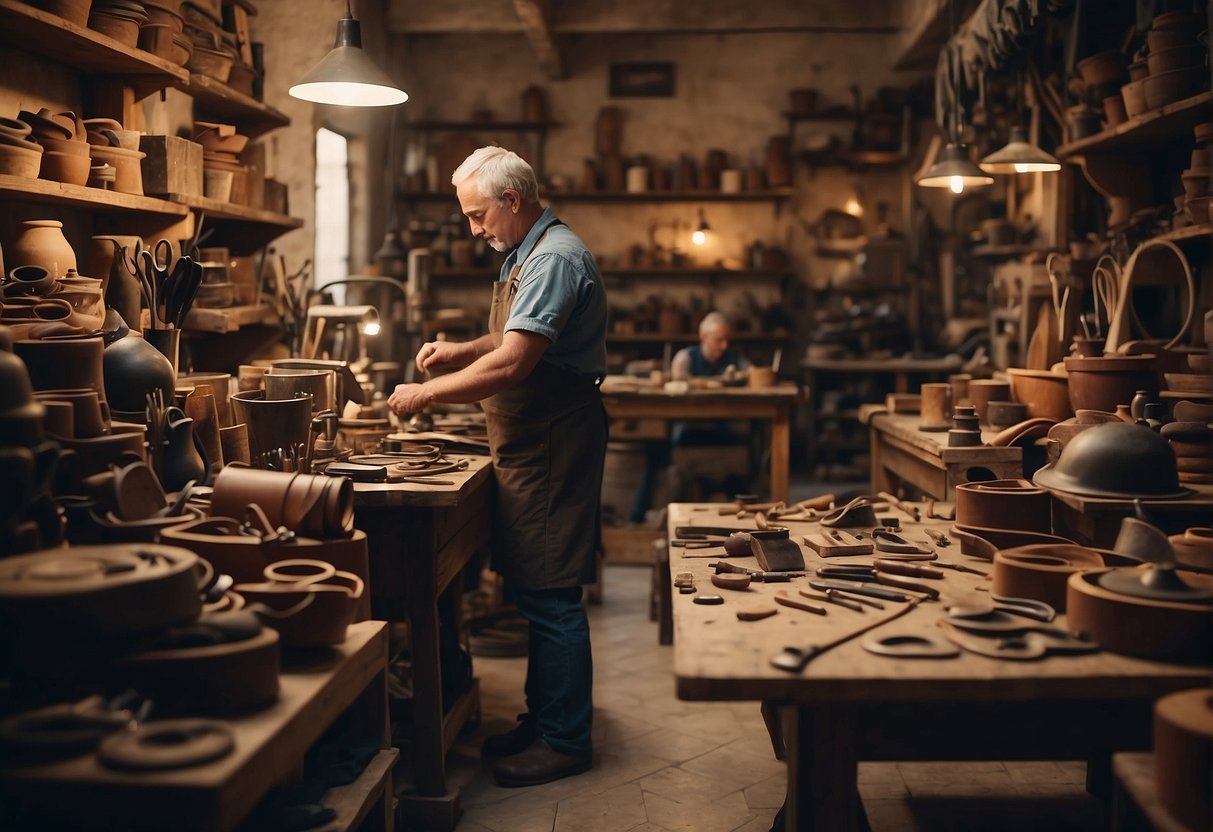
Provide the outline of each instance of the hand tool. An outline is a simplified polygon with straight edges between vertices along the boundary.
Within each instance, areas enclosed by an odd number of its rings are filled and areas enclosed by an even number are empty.
[[[1081,635],[1058,630],[1052,633],[1040,632],[1031,632],[994,638],[971,635],[956,628],[942,619],[939,624],[946,638],[967,651],[992,658],[1015,660],[1031,660],[1041,658],[1050,652],[1067,653],[1089,653],[1099,649],[1099,645]]]
[[[1016,615],[1047,623],[1055,619],[1056,613],[1053,607],[1046,603],[1029,599],[1010,598],[992,595],[990,603],[971,605],[954,605],[947,609],[949,616],[979,618],[994,611]]]
[[[751,513],[759,511],[768,511],[774,508],[786,506],[783,502],[756,503],[743,503],[739,501],[730,506],[718,507],[718,514],[723,515],[742,513]]]
[[[920,599],[911,599],[905,606],[859,629],[822,644],[815,644],[804,647],[787,647],[770,659],[772,666],[793,673],[800,673],[814,657],[896,619],[908,612],[920,603]]]
[[[696,539],[682,540],[676,539],[670,541],[670,546],[691,549],[719,548],[723,547],[723,541],[712,541]]]
[[[960,563],[946,562],[937,560],[932,562],[933,567],[943,568],[965,573],[974,574],[984,577],[989,577],[989,573]]]
[[[876,577],[876,569],[872,566],[856,564],[839,565],[831,564],[816,568],[816,575],[823,578],[837,578],[847,580],[874,581]]]
[[[844,530],[829,528],[822,528],[820,532],[808,534],[803,537],[804,543],[810,547],[822,557],[830,557],[871,554],[874,548],[873,543],[867,539],[862,539],[858,536]]]
[[[915,521],[919,521],[921,517],[920,509],[916,506],[901,500],[889,492],[881,491],[876,495],[881,499],[886,501],[894,507],[906,513]]]
[[[758,621],[775,615],[779,611],[774,607],[759,607],[748,609],[738,609],[735,614],[740,621]]]
[[[848,608],[865,614],[866,610],[862,604],[844,597],[835,590],[827,590],[823,593],[814,592],[809,590],[801,589],[797,592],[802,596],[813,600],[824,601]]]
[[[938,546],[945,547],[951,544],[951,540],[947,535],[932,528],[926,528],[922,531]]]
[[[1046,258],[1046,269],[1051,286],[1053,307],[1058,323],[1058,340],[1063,341],[1067,320],[1067,312],[1071,290],[1070,276],[1066,274],[1059,274],[1054,267],[1054,263],[1058,256],[1055,251]],[[1064,282],[1064,292],[1062,288]]]
[[[827,591],[835,593],[839,597],[859,603],[863,605],[882,610],[885,609],[885,605],[879,601],[863,596],[847,593],[842,590],[833,589]]]
[[[1039,632],[1060,637],[1065,637],[1070,634],[1067,630],[1037,620],[1027,619],[999,610],[991,610],[984,615],[978,616],[949,614],[943,619],[957,628],[976,633],[995,634],[1006,634],[1032,632]]]
[[[874,654],[899,658],[951,658],[960,655],[960,650],[958,646],[936,636],[907,633],[903,634],[891,634],[879,637],[868,635],[861,643],[862,648]]]
[[[883,529],[876,529],[872,534],[876,552],[882,553],[905,554],[914,555],[918,554],[935,556],[933,550],[928,546],[909,540],[894,532]]]
[[[723,562],[708,563],[708,567],[714,567],[717,573],[732,573],[748,575],[754,582],[786,582],[795,577],[806,577],[805,571],[775,572],[756,570]]]
[[[885,572],[877,571],[877,583],[927,595],[930,600],[938,600],[939,596],[939,590],[930,586],[903,578],[899,577],[895,577]]]
[[[777,593],[774,597],[775,602],[781,605],[809,612],[820,615],[827,615],[827,611],[825,608],[797,600],[783,593]]]
[[[877,572],[912,577],[917,577],[931,579],[944,579],[944,573],[935,568],[914,563],[884,558],[876,558],[873,563]]]
[[[910,600],[911,596],[893,590],[876,587],[863,583],[853,581],[810,579],[808,584],[814,589],[824,591],[830,589],[842,590],[852,595],[861,595],[891,601],[905,601]]]
[[[746,530],[742,529],[724,527],[704,526],[677,526],[674,532],[676,537],[688,539],[693,538],[721,537],[726,538],[736,532]]]

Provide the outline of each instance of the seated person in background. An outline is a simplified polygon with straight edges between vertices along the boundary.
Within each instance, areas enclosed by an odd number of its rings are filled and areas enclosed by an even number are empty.
[[[692,377],[722,376],[730,366],[736,371],[746,371],[751,364],[743,355],[728,346],[731,333],[731,326],[723,314],[712,310],[701,320],[698,330],[700,344],[681,349],[672,360],[670,373],[673,379],[686,379]]]
[[[629,519],[631,523],[643,523],[651,502],[657,473],[671,465],[671,447],[693,447],[748,446],[749,439],[728,422],[679,422],[672,424],[670,442],[646,442],[646,468],[636,492]],[[723,314],[712,310],[701,320],[698,331],[701,343],[680,350],[672,360],[670,373],[673,379],[723,376],[728,370],[744,372],[752,365],[743,355],[729,347],[730,324]],[[720,486],[728,493],[749,490],[746,477],[733,473],[727,474]],[[687,479],[683,472],[671,468],[670,499],[675,500],[686,499],[693,495],[682,494],[679,485]]]

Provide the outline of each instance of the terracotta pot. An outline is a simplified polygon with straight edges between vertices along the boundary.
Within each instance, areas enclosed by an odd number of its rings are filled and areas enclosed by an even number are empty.
[[[48,390],[92,388],[104,398],[103,345],[102,338],[98,335],[84,338],[79,338],[15,341],[12,349],[26,364],[34,390]]]
[[[76,156],[90,157],[91,146],[87,142],[74,139],[69,140],[47,137],[43,137],[38,140],[44,151],[53,151]]]
[[[1121,93],[1124,103],[1126,114],[1130,119],[1142,114],[1148,110],[1145,94],[1145,77],[1140,80],[1135,80],[1121,87]]]
[[[1208,189],[1209,176],[1208,172],[1192,171],[1185,171],[1181,176],[1186,198],[1190,200],[1204,195]]]
[[[1208,73],[1202,65],[1168,72],[1157,75],[1152,74],[1142,82],[1145,86],[1145,101],[1148,109],[1157,109],[1169,104],[1198,94],[1209,85]]]
[[[984,482],[970,482],[956,486],[956,522],[962,525],[989,528],[999,528],[1051,533],[1050,500],[1048,491],[1026,480],[995,480]]]
[[[43,153],[39,177],[46,180],[54,181],[76,186],[83,186],[88,180],[91,162],[87,155],[82,156],[53,151],[47,151]]]
[[[46,11],[56,15],[76,26],[83,27],[87,26],[92,0],[42,0],[39,4]]]
[[[1010,399],[1011,392],[1009,382],[990,379],[977,379],[969,382],[968,390],[970,399],[977,412],[980,422],[988,424],[988,406],[991,401],[1005,401]]]
[[[1103,101],[1103,106],[1106,122],[1109,127],[1115,126],[1125,122],[1128,118],[1123,97],[1119,94],[1107,97]]]
[[[1177,828],[1193,830],[1213,828],[1213,777],[1208,776],[1213,755],[1213,694],[1206,687],[1172,693],[1157,700],[1154,709],[1154,786],[1165,817],[1172,819]]]
[[[945,383],[929,383],[921,385],[920,396],[920,420],[919,429],[926,431],[945,431],[951,427],[952,403],[951,395],[953,390],[950,385]]]
[[[1179,28],[1165,28],[1150,31],[1146,33],[1146,42],[1150,53],[1159,52],[1175,48],[1192,46],[1197,44],[1195,37],[1195,32]]]
[[[127,47],[132,48],[137,47],[140,24],[138,20],[127,17],[94,10],[90,14],[88,22],[88,28],[113,39]]]
[[[30,220],[21,223],[18,235],[7,254],[8,261],[14,265],[38,265],[46,269],[56,278],[62,277],[70,269],[77,269],[77,262],[75,252],[62,234],[63,223],[56,220]]]
[[[1203,66],[1208,53],[1204,47],[1198,44],[1191,44],[1172,47],[1150,52],[1147,59],[1150,76],[1157,76],[1168,72]]]
[[[114,167],[116,172],[112,189],[118,192],[139,195],[144,194],[141,167],[141,161],[147,156],[142,152],[129,150],[119,147],[105,147],[94,145],[91,152],[94,162],[104,162]]]
[[[1015,400],[1027,405],[1028,416],[1034,418],[1041,417],[1050,418],[1056,421],[1062,421],[1073,415],[1073,408],[1070,402],[1066,376],[1043,371],[1012,368],[1007,371],[1010,378],[1011,389]]]
[[[226,53],[199,46],[195,46],[186,64],[190,71],[210,77],[222,83],[226,83],[230,75],[233,59]]]
[[[777,385],[779,380],[777,375],[773,369],[769,367],[751,367],[748,373],[747,383],[750,388],[769,388]]]
[[[1151,31],[1178,30],[1190,34],[1206,29],[1206,18],[1203,13],[1187,11],[1173,11],[1157,15],[1151,22]]]
[[[1126,77],[1127,73],[1125,55],[1119,50],[1107,50],[1087,57],[1077,62],[1075,68],[1086,85],[1095,88],[1115,83]]]
[[[1213,528],[1203,527],[1188,528],[1183,534],[1172,535],[1169,539],[1180,561],[1187,564],[1208,568],[1213,568]]]
[[[1136,391],[1141,389],[1157,391],[1157,382],[1154,370],[1155,358],[1151,355],[1135,356],[1097,357],[1070,356],[1063,359],[1067,373],[1067,384],[1071,405],[1075,410],[1088,409],[1113,413],[1118,405],[1131,402]]]
[[[147,24],[168,24],[177,34],[184,30],[184,20],[179,10],[181,5],[177,3],[158,2],[158,0],[147,0],[144,4],[148,18]]]
[[[0,174],[32,179],[38,178],[42,154],[40,146],[24,141],[20,147],[5,143],[0,143]]]
[[[138,39],[139,48],[168,61],[175,51],[174,37],[180,30],[171,24],[165,23],[149,23],[140,28]]]

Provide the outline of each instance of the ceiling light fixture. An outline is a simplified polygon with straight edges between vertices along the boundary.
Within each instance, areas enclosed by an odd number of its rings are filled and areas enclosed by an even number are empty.
[[[1003,174],[1019,174],[1039,172],[1055,172],[1061,170],[1061,164],[1055,157],[1029,142],[1024,127],[1017,125],[1010,129],[1009,140],[1004,147],[984,158],[979,164],[980,168],[988,173]]]
[[[349,0],[347,0],[347,13],[338,23],[334,48],[298,83],[288,90],[289,95],[298,99],[324,104],[365,107],[400,105],[408,99],[407,93],[397,87],[390,77],[377,66],[362,48],[360,22],[353,17]]]
[[[702,207],[699,211],[699,224],[696,230],[692,234],[692,243],[697,246],[702,246],[706,244],[711,230],[704,213]]]
[[[949,188],[953,194],[961,194],[966,187],[981,187],[993,184],[993,177],[974,164],[969,155],[968,148],[959,139],[963,131],[958,123],[960,119],[960,103],[957,99],[955,103],[956,114],[950,117],[949,124],[951,128],[949,141],[935,161],[922,177],[917,180],[917,184],[924,187]],[[949,10],[951,37],[956,34],[955,11],[955,0],[949,0]],[[949,74],[954,80],[957,75],[954,71]],[[958,97],[954,86],[954,98]],[[951,55],[949,51],[949,63],[951,63]]]

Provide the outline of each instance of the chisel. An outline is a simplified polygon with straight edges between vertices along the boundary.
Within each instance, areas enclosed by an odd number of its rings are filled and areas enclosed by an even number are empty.
[[[810,579],[809,584],[813,589],[824,591],[832,589],[839,590],[856,595],[862,595],[892,601],[905,601],[911,598],[903,593],[858,582],[838,580],[824,580]]]

